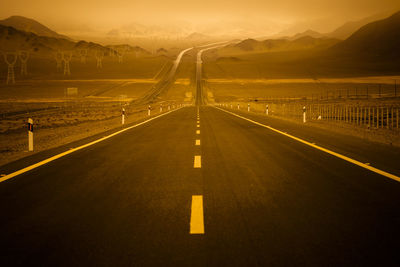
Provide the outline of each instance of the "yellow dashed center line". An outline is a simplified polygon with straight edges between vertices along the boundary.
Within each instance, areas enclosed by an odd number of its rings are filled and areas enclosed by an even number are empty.
[[[196,130],[196,134],[200,134],[200,130]]]
[[[195,145],[198,146],[200,146],[200,139],[196,139]]]
[[[194,158],[194,168],[201,168],[201,157],[200,155],[196,155]]]
[[[204,234],[204,224],[203,203],[203,196],[201,195],[193,195],[192,198],[191,212],[190,227],[190,234]]]

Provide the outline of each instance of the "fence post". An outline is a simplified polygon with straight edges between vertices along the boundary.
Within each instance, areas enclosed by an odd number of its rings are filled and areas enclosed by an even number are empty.
[[[372,107],[372,123],[371,127],[375,127],[375,109],[376,108]]]
[[[28,151],[33,151],[33,121],[30,117],[28,120]]]
[[[394,118],[393,107],[391,107],[391,128],[394,129]]]
[[[363,126],[365,123],[365,107],[361,107],[360,121],[360,125]]]
[[[370,107],[369,105],[368,108],[368,124],[370,127],[371,123],[371,118],[370,115],[371,117]]]
[[[389,129],[389,109],[390,108],[386,107],[386,128]]]

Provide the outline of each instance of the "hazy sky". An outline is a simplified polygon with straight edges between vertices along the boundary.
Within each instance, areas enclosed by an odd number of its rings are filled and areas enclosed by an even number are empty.
[[[0,0],[0,17],[5,18],[12,15],[22,15],[36,19],[55,29],[65,29],[69,26],[86,25],[92,27],[110,28],[133,22],[150,22],[154,24],[166,23],[173,23],[177,21],[186,21],[196,24],[207,24],[221,20],[262,22],[271,21],[278,23],[292,23],[296,21],[302,21],[322,19],[340,24],[348,20],[360,18],[383,11],[400,9],[400,0],[394,0],[274,0],[204,0],[200,1],[182,0],[145,0],[141,1],[123,0]]]

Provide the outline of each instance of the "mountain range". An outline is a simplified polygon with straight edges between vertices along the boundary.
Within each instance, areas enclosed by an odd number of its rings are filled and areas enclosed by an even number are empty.
[[[0,25],[0,50],[6,51],[27,50],[37,53],[37,54],[46,55],[55,51],[60,50],[86,49],[91,50],[96,50],[100,49],[107,50],[107,48],[101,45],[95,43],[83,41],[75,42],[71,40],[63,38],[50,37],[44,36],[40,36],[34,33],[30,32],[21,31],[9,26]]]
[[[87,49],[89,53],[95,51],[102,50],[106,53],[111,49],[116,49],[125,46],[129,51],[144,54],[150,54],[149,52],[138,46],[122,45],[104,46],[97,43],[84,41],[75,41],[64,35],[59,34],[38,22],[32,19],[19,16],[13,16],[0,21],[0,50],[5,51],[28,50],[37,54],[48,55],[59,50],[63,51],[64,50]]]
[[[268,39],[263,41],[259,41],[252,39],[247,39],[235,44],[230,45],[225,48],[228,49],[237,49],[241,51],[248,51],[246,52],[255,51],[273,52],[278,51],[290,51],[308,49],[324,49],[332,46],[340,42],[340,40],[331,38],[317,38],[306,35],[293,40],[285,39]]]
[[[371,58],[373,57],[383,59],[400,59],[400,11],[387,18],[372,22],[362,27],[345,40],[333,46],[328,50],[331,52],[352,56],[358,55],[359,56]]]
[[[328,37],[341,39],[344,40],[351,36],[354,33],[362,27],[372,22],[384,19],[392,15],[392,13],[388,13],[384,12],[386,13],[381,13],[366,17],[359,20],[351,21],[344,23],[344,24],[333,31],[325,34],[324,35]]]
[[[288,51],[314,49],[326,54],[339,55],[346,55],[354,58],[358,57],[369,58],[373,57],[382,59],[400,58],[400,11],[387,18],[367,23],[366,25],[359,26],[374,18],[370,17],[356,22],[350,22],[345,24],[341,27],[329,34],[324,35],[311,30],[299,33],[289,38],[275,39],[270,39],[259,41],[252,39],[247,39],[235,44],[231,44],[223,49],[236,49],[243,52],[256,51],[263,51],[267,52],[280,51]],[[75,42],[66,36],[62,35],[31,19],[18,16],[13,16],[0,22],[0,50],[10,50],[26,49],[40,53],[47,53],[59,50],[85,49],[92,50],[104,49],[105,52],[118,46],[104,46],[96,43],[83,41]],[[186,36],[186,40],[199,39],[205,39],[209,36],[195,32]],[[351,30],[360,26],[360,28],[343,41],[331,36],[347,36]],[[130,51],[149,53],[138,46],[134,47],[128,45]]]
[[[14,28],[21,31],[30,32],[40,36],[58,38],[64,39],[71,40],[70,38],[64,35],[59,34],[40,23],[32,19],[21,16],[12,16],[8,18],[3,20],[0,20],[0,25],[13,27]]]

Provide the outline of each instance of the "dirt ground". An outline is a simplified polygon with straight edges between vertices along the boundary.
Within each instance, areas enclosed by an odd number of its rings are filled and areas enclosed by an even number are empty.
[[[56,80],[31,80],[23,81],[11,86],[0,85],[0,166],[30,154],[27,150],[27,118],[32,118],[34,122],[34,153],[59,146],[109,130],[122,126],[121,121],[122,108],[126,109],[126,125],[147,117],[148,105],[135,105],[135,100],[140,99],[158,80],[146,78],[138,78],[136,79],[120,79]],[[190,79],[177,79],[175,88],[168,92],[151,104],[152,115],[160,114],[159,105],[163,105],[163,112],[176,106],[184,100],[186,89],[190,83]],[[67,95],[67,88],[77,88],[77,94]]]
[[[0,166],[33,153],[27,151],[28,147],[27,126],[27,117],[32,118],[34,123],[34,153],[56,147],[116,128],[121,127],[122,108],[126,109],[125,125],[148,117],[148,106],[136,106],[123,102],[109,101],[105,102],[93,101],[87,101],[83,102],[69,102],[71,103],[59,102],[34,103],[35,109],[28,113],[20,109],[14,109],[14,113],[9,112],[8,116],[3,117],[0,124]],[[177,107],[181,103],[175,102],[162,101],[151,104],[151,116],[161,114],[159,107],[163,105],[163,112],[168,111],[168,105],[172,109]]]
[[[351,97],[377,98],[386,97],[400,96],[400,76],[382,76],[378,77],[366,77],[344,78],[306,79],[245,79],[233,78],[229,79],[215,78],[205,80],[206,86],[214,95],[216,101],[226,101],[236,99],[279,98],[306,98],[310,99],[340,97],[344,98]]]

